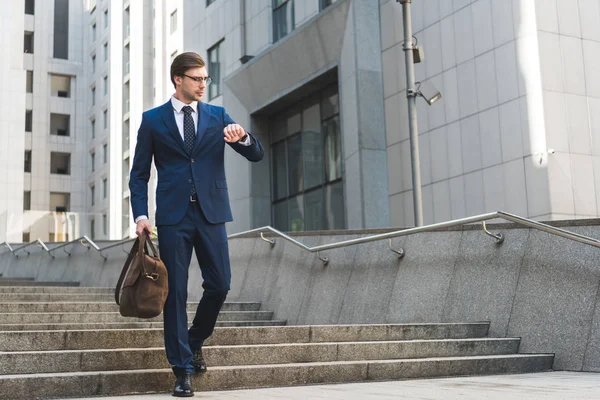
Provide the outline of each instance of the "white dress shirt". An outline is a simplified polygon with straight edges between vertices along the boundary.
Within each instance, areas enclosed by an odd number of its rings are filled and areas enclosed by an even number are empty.
[[[194,126],[197,133],[198,118],[198,114],[197,110],[198,106],[198,102],[194,101],[188,104],[187,104],[172,96],[171,101],[173,107],[174,115],[178,130],[183,140],[185,141],[183,123],[184,125],[184,116],[185,114],[182,110],[183,107],[187,105],[191,106],[193,110],[191,114],[194,122]],[[251,144],[251,140],[249,136],[247,136],[244,141],[240,141],[239,143],[245,146],[249,146]],[[139,215],[135,220],[135,224],[141,220],[149,219],[146,215]]]

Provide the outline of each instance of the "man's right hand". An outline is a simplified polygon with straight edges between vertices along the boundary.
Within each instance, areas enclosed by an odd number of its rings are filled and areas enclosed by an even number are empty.
[[[138,221],[136,225],[136,236],[137,234],[138,238],[145,229],[150,237],[152,237],[152,226],[149,220],[150,219],[143,219],[139,221]]]

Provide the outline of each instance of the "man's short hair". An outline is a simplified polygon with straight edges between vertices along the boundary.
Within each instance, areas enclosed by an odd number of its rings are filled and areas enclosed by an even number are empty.
[[[198,54],[194,52],[184,52],[175,57],[171,65],[170,72],[172,82],[175,88],[176,86],[174,78],[176,76],[183,76],[187,70],[194,68],[201,68],[206,66],[205,62],[203,58]]]

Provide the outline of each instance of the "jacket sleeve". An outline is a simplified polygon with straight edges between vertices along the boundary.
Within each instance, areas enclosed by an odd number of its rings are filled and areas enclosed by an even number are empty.
[[[149,217],[148,212],[148,184],[153,156],[153,150],[152,135],[144,114],[138,133],[132,168],[130,174],[129,186],[131,195],[131,203],[134,222],[139,215],[145,215]]]
[[[237,143],[228,143],[236,152],[243,156],[247,159],[252,162],[257,162],[263,159],[264,155],[264,150],[261,144],[258,139],[257,139],[248,132],[245,132],[250,136],[251,144],[247,146]],[[235,123],[227,113],[223,107],[223,128],[229,125]]]

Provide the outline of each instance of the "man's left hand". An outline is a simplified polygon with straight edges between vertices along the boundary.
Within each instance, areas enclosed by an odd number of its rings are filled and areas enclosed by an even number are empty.
[[[228,143],[235,143],[237,142],[246,135],[245,131],[240,125],[236,124],[230,124],[224,128],[224,140]]]

